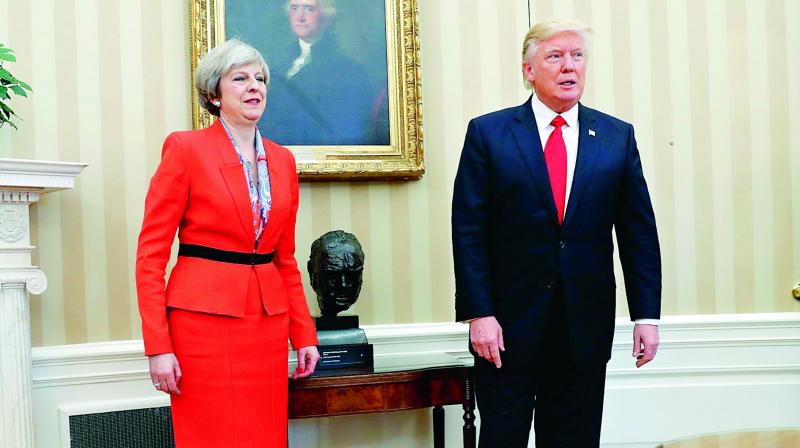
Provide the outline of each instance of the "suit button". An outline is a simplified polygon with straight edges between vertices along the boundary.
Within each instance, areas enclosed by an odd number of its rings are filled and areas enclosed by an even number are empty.
[[[565,243],[564,241],[560,241],[560,243],[559,243],[561,248],[563,249],[565,247]]]
[[[554,282],[549,281],[546,284],[546,288],[550,289],[551,287],[552,289],[553,283]]]

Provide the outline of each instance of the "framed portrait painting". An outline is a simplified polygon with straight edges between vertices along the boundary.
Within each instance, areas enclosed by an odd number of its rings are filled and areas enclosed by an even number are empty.
[[[312,180],[415,179],[424,174],[419,47],[416,0],[190,0],[191,74],[193,80],[198,63],[211,48],[229,38],[237,38],[257,48],[265,58],[270,69],[270,81],[265,112],[258,125],[263,136],[291,149],[296,157],[300,179]],[[196,90],[192,89],[194,129],[209,126],[214,118],[199,106]]]

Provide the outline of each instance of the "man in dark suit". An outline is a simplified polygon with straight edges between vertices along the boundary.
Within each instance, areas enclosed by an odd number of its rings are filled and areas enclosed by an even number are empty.
[[[526,447],[533,418],[537,448],[599,446],[606,364],[610,357],[615,321],[615,288],[612,227],[616,233],[631,318],[635,321],[633,354],[638,368],[653,359],[658,343],[661,285],[660,255],[655,220],[631,124],[581,105],[590,29],[572,22],[553,20],[534,25],[524,39],[522,69],[526,85],[535,92],[524,104],[475,118],[469,123],[454,188],[452,220],[456,286],[456,319],[470,324],[470,348],[475,356],[476,394],[481,421],[480,447]]]

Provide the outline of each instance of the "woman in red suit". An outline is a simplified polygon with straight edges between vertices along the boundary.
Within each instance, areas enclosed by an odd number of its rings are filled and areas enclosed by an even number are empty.
[[[298,365],[293,378],[311,375],[319,358],[315,329],[308,310],[294,253],[298,187],[294,156],[286,149],[261,137],[256,125],[264,111],[269,77],[268,68],[258,51],[239,41],[230,40],[210,51],[197,68],[196,86],[202,106],[218,118],[214,124],[203,130],[171,133],[164,143],[161,162],[150,183],[137,251],[136,278],[145,349],[154,387],[170,395],[175,439],[177,448],[285,447],[287,430],[287,338],[297,351]],[[165,270],[177,229],[180,245],[177,263],[165,285]]]

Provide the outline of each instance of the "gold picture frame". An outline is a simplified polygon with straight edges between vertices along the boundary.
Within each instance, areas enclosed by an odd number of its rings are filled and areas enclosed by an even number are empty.
[[[300,179],[310,181],[341,181],[377,179],[390,180],[419,178],[424,174],[422,111],[417,0],[384,0],[385,6],[387,81],[387,88],[385,96],[388,100],[388,145],[327,145],[287,146],[295,155]],[[189,0],[190,18],[190,59],[192,86],[198,63],[210,49],[225,40],[226,7],[225,0]],[[194,129],[204,128],[212,124],[213,116],[200,107],[196,90],[192,87],[192,121]]]

